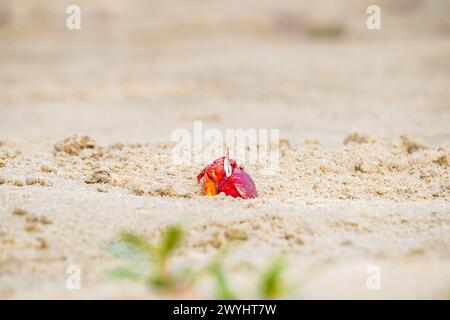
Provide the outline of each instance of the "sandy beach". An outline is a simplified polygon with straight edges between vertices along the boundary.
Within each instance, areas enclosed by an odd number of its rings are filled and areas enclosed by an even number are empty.
[[[32,6],[22,6],[13,1],[0,1],[0,299],[75,299],[98,298],[115,299],[218,298],[213,279],[206,276],[185,291],[175,293],[156,291],[142,283],[113,279],[107,272],[126,263],[104,249],[127,229],[155,242],[168,225],[181,225],[187,236],[183,245],[174,255],[171,267],[204,266],[228,245],[224,268],[236,298],[258,298],[258,277],[276,256],[285,259],[284,282],[295,285],[282,298],[307,299],[448,299],[450,295],[450,36],[449,4],[445,1],[382,1],[383,29],[371,32],[365,27],[366,1],[325,1],[320,4],[299,1],[222,1],[163,1],[97,2],[79,1],[84,16],[81,30],[72,31],[65,28],[65,4],[48,0]],[[195,180],[204,165],[200,163],[173,164],[171,133],[182,127],[192,132],[195,120],[221,131],[231,128],[280,129],[280,171],[274,175],[262,175],[258,164],[244,166],[254,179],[260,196],[255,199],[236,199],[223,195],[205,198]],[[78,290],[67,289],[68,266],[80,266],[82,287]],[[380,271],[381,288],[371,289],[367,283],[373,265]]]

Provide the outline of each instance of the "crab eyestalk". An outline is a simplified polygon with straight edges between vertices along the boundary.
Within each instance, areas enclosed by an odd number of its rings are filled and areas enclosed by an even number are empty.
[[[232,172],[232,167],[231,167],[228,155],[227,155],[224,160],[224,168],[226,175],[227,178],[231,176]]]

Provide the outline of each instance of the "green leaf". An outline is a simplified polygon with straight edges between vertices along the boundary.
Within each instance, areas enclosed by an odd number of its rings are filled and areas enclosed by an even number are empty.
[[[135,250],[139,252],[151,255],[154,253],[154,248],[148,242],[145,238],[141,236],[134,233],[129,232],[125,232],[121,234],[121,240],[126,244]]]
[[[283,260],[277,259],[270,265],[262,275],[261,286],[261,294],[264,299],[274,299],[280,297],[284,290],[282,279],[282,274],[285,268],[285,264]]]
[[[121,267],[115,269],[110,272],[109,271],[109,275],[115,278],[127,280],[136,281],[140,281],[146,277],[141,273],[137,271],[135,271],[125,267]]]
[[[175,250],[181,243],[184,236],[183,230],[180,227],[176,226],[171,226],[162,234],[159,248],[161,257],[166,258],[172,254]]]
[[[230,288],[230,286],[222,267],[220,264],[216,264],[211,267],[211,271],[214,278],[216,282],[218,294],[219,299],[231,300],[235,299],[235,297]]]
[[[119,242],[113,242],[106,245],[105,250],[108,253],[116,257],[123,259],[135,259],[139,257],[140,253],[135,250],[125,243],[121,241]]]
[[[170,290],[174,288],[176,284],[175,279],[174,279],[170,276],[165,276],[159,273],[156,273],[148,279],[150,287],[161,290]]]

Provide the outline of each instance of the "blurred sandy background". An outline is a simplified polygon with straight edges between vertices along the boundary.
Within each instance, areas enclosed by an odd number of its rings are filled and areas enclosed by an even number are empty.
[[[296,279],[310,267],[321,271],[292,295],[296,298],[446,298],[450,289],[450,182],[449,177],[450,107],[450,1],[441,0],[329,1],[143,1],[0,1],[0,298],[56,297],[63,298],[109,297],[161,297],[136,288],[122,289],[121,284],[105,278],[105,270],[118,263],[101,248],[126,227],[153,237],[167,224],[183,220],[194,240],[178,258],[206,260],[220,247],[229,228],[242,228],[247,237],[230,258],[229,268],[242,297],[253,297],[246,291],[249,267],[259,269],[274,252],[283,252],[289,260],[289,277]],[[280,175],[269,177],[258,176],[255,168],[250,168],[262,197],[249,202],[223,198],[207,199],[201,196],[195,185],[195,176],[201,166],[173,167],[169,158],[171,133],[178,128],[192,129],[194,120],[202,120],[207,128],[278,128],[285,142]],[[95,140],[95,147],[72,154],[54,148],[55,144],[75,134],[87,135]],[[79,264],[84,271],[83,290],[74,293],[65,289],[66,268],[70,264]],[[383,266],[383,290],[366,289],[366,265],[373,263]],[[371,4],[381,5],[382,29],[374,32],[366,29],[366,7]],[[82,12],[82,30],[70,31],[65,27],[67,5],[78,4]],[[23,208],[30,217],[45,216],[53,222],[44,225],[12,215],[14,208]],[[195,291],[198,297],[214,297],[207,285]],[[93,179],[98,171],[107,171],[107,179]],[[70,147],[77,139],[64,142]],[[350,132],[359,132],[345,141]]]

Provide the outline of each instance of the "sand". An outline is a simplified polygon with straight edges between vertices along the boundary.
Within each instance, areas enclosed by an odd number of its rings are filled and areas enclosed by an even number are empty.
[[[59,28],[62,18],[13,22],[0,28],[0,299],[33,298],[216,298],[213,281],[207,276],[185,293],[169,294],[149,289],[145,285],[111,279],[107,272],[125,263],[104,250],[125,229],[144,235],[153,243],[168,225],[181,224],[187,233],[185,244],[174,256],[173,266],[203,266],[234,238],[239,238],[226,257],[225,268],[237,298],[256,298],[259,273],[278,255],[286,259],[285,282],[298,284],[284,298],[448,298],[450,291],[450,97],[450,41],[443,2],[427,4],[402,14],[389,7],[383,32],[370,34],[357,22],[365,8],[357,2],[323,7],[288,1],[276,7],[267,2],[249,2],[239,9],[235,2],[208,4],[195,2],[191,10],[211,13],[191,16],[170,1],[152,8],[153,19],[144,17],[136,10],[117,5],[93,7],[86,4],[85,17],[96,17],[95,23],[88,20],[79,34]],[[276,175],[263,176],[258,165],[245,165],[256,184],[260,197],[252,200],[233,199],[222,195],[213,198],[203,197],[195,181],[202,163],[172,164],[170,134],[181,127],[193,131],[193,121],[202,120],[206,128],[280,128],[280,170]],[[72,264],[82,268],[82,289],[67,290],[67,269]],[[379,266],[382,288],[374,290],[367,288],[368,266]],[[322,27],[319,38],[311,29],[310,20]],[[49,13],[60,11],[53,1],[47,1]],[[335,20],[344,31],[336,33]],[[309,19],[304,27],[301,16]]]

